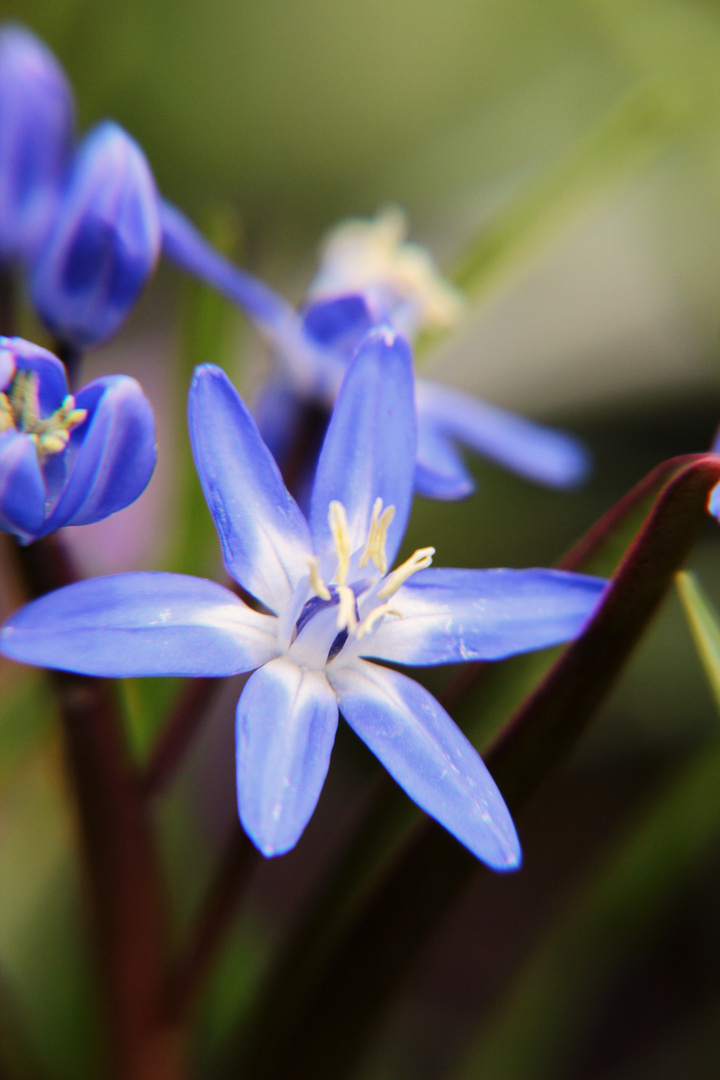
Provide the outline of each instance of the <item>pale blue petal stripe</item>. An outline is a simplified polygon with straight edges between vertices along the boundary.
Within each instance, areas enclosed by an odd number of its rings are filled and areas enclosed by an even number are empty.
[[[189,419],[191,442],[203,490],[220,537],[225,565],[236,581],[275,612],[280,612],[289,599],[298,580],[308,573],[307,558],[311,553],[310,535],[305,518],[286,489],[276,464],[261,438],[255,421],[223,372],[212,364],[196,368],[189,396]]]
[[[250,670],[277,654],[274,618],[254,612],[226,588],[204,579],[168,573],[131,573],[91,579],[60,589],[26,605],[5,624],[0,641],[4,655],[27,663],[107,677],[170,675],[197,676],[225,676]]]
[[[505,569],[469,570],[432,567],[415,575],[393,596],[392,603],[402,614],[402,619],[386,618],[372,638],[361,643],[361,654],[399,663],[423,666],[473,660],[492,660],[565,642],[577,636],[596,609],[607,583],[599,578],[544,569],[518,570]]]
[[[336,670],[331,664],[327,674],[337,694],[343,716],[406,792],[418,805],[442,824],[478,857],[496,870],[514,869],[520,863],[520,846],[510,814],[495,783],[476,751],[435,699],[419,684],[399,673],[358,660],[354,665]]]
[[[273,661],[255,673],[246,684],[238,704],[236,722],[238,807],[243,826],[258,848],[267,856],[282,854],[295,846],[314,810],[326,776],[338,721],[337,702],[323,671],[301,668],[284,657]]]
[[[321,557],[333,548],[327,517],[331,500],[340,501],[347,509],[352,551],[365,544],[373,504],[379,496],[385,506],[395,506],[395,515],[387,535],[388,562],[392,563],[404,535],[411,504],[416,451],[416,430],[411,352],[405,340],[386,327],[370,333],[361,343],[342,384],[319,459],[311,503],[310,521],[316,552]]]

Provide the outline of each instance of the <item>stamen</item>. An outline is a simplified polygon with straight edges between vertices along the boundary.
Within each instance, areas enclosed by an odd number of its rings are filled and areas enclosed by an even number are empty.
[[[419,549],[387,577],[377,594],[378,598],[383,600],[389,597],[401,587],[413,574],[430,566],[432,562],[432,557],[435,553],[435,549],[431,547]]]
[[[360,568],[364,568],[371,559],[380,573],[385,574],[387,570],[387,560],[385,548],[387,530],[394,517],[395,510],[394,506],[388,506],[383,512],[382,507],[382,499],[378,496],[373,506],[367,541],[359,563]]]
[[[402,619],[402,613],[393,607],[388,603],[376,606],[362,621],[358,626],[356,636],[358,640],[373,630],[377,623],[386,616],[393,616]]]
[[[355,629],[358,624],[356,613],[356,601],[354,592],[349,586],[343,585],[338,585],[337,589],[339,600],[339,604],[337,620],[337,630],[347,629],[351,631]]]
[[[15,375],[10,386],[9,397],[10,402],[17,426],[21,430],[32,433],[40,420],[38,396],[39,377],[35,371],[18,371]]]
[[[319,573],[317,557],[311,556],[305,558],[310,570],[310,585],[316,595],[327,602],[331,599],[331,594]]]
[[[345,586],[350,562],[350,541],[346,509],[340,501],[333,500],[329,506],[328,520],[338,560],[338,567],[335,579],[338,586]]]
[[[37,420],[33,430],[29,431],[36,444],[40,458],[60,452],[65,449],[69,441],[72,429],[82,423],[87,418],[87,409],[75,409],[75,398],[71,395],[67,395],[60,408],[44,420]]]
[[[71,431],[86,419],[88,410],[75,408],[75,398],[71,395],[67,395],[59,408],[45,420],[40,416],[39,399],[39,377],[35,371],[21,371],[16,373],[7,393],[0,393],[0,431],[13,429],[28,435],[33,439],[40,459],[62,451],[67,447]]]

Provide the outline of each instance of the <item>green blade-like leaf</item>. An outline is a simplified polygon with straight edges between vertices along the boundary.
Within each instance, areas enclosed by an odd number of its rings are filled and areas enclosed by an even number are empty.
[[[720,710],[720,620],[703,592],[695,575],[684,570],[677,575],[676,584],[692,634],[718,709]]]

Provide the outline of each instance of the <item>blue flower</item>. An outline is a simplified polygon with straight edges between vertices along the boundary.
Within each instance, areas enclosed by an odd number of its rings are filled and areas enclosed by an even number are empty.
[[[26,260],[33,254],[43,237],[54,212],[70,158],[74,133],[74,107],[71,89],[62,70],[49,50],[33,35],[23,27],[10,24],[0,29],[0,261]]]
[[[162,203],[163,253],[190,272],[205,280],[243,307],[270,343],[279,362],[279,372],[264,388],[256,410],[261,430],[270,448],[280,457],[301,417],[302,403],[317,402],[328,409],[336,397],[350,357],[370,328],[386,321],[411,336],[422,328],[452,325],[463,307],[458,293],[441,279],[424,250],[404,241],[404,219],[393,210],[370,222],[353,222],[339,226],[326,242],[321,270],[311,289],[310,301],[300,317],[274,292],[219,257],[175,207]],[[560,488],[577,485],[588,473],[588,455],[576,439],[429,380],[417,379],[418,456],[415,483],[417,492],[436,499],[458,499],[471,493],[475,485],[457,446],[466,446],[531,479]]]
[[[21,339],[0,337],[0,530],[12,533],[25,544],[67,525],[89,524],[103,519],[133,502],[147,486],[155,465],[155,428],[152,410],[137,381],[127,376],[106,376],[89,383],[74,396],[69,394],[64,366],[52,353]]]
[[[72,169],[45,242],[33,261],[30,273],[30,294],[35,307],[51,331],[64,342],[80,348],[99,343],[117,331],[133,307],[158,262],[161,241],[157,192],[150,168],[138,144],[114,122],[105,121],[89,133],[75,154]]]
[[[249,412],[219,368],[209,365],[196,369],[189,400],[190,433],[200,480],[220,537],[225,566],[237,583],[260,601],[264,610],[255,611],[227,589],[203,579],[165,573],[124,574],[77,583],[29,604],[7,623],[1,638],[4,654],[22,661],[110,677],[161,675],[224,676],[253,670],[237,706],[237,770],[239,814],[246,830],[267,857],[293,848],[313,812],[327,772],[339,711],[408,794],[482,860],[501,870],[519,864],[519,843],[508,811],[480,757],[436,700],[419,684],[371,659],[415,666],[497,658],[561,642],[576,635],[597,604],[604,582],[594,578],[543,570],[439,570],[430,567],[434,548],[422,548],[392,571],[411,507],[416,431],[411,354],[406,342],[385,328],[368,335],[349,368],[319,458],[308,522],[289,494]]]

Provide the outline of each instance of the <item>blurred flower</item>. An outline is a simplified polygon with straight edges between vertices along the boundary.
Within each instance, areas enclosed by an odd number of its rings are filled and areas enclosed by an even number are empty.
[[[439,276],[428,255],[415,245],[404,243],[405,223],[398,211],[389,211],[372,221],[341,224],[325,243],[320,272],[310,289],[312,299],[299,317],[281,297],[219,256],[174,206],[161,203],[163,250],[168,257],[222,292],[246,311],[273,347],[280,368],[263,389],[255,411],[264,438],[278,458],[291,441],[305,402],[316,402],[329,409],[338,392],[349,359],[370,328],[384,321],[413,334],[426,327],[452,324],[463,308],[457,292]],[[576,485],[586,476],[589,464],[586,451],[574,438],[428,380],[417,379],[418,456],[415,485],[418,492],[431,498],[454,499],[469,495],[475,484],[461,457],[457,444],[467,446],[526,477],[558,488]]]
[[[83,581],[29,604],[7,623],[2,637],[5,655],[27,662],[104,676],[161,675],[221,676],[258,669],[247,682],[237,706],[237,766],[239,813],[245,829],[267,857],[293,848],[314,810],[326,774],[340,711],[407,793],[490,866],[506,870],[519,864],[519,844],[508,810],[479,756],[440,705],[423,687],[394,670],[367,662],[368,656],[399,664],[423,665],[496,658],[561,642],[576,635],[596,605],[604,584],[600,579],[544,570],[438,570],[430,567],[434,548],[422,548],[389,574],[404,533],[412,501],[416,432],[411,354],[405,341],[386,328],[373,331],[360,346],[343,383],[321,452],[307,521],[288,492],[250,414],[221,370],[208,364],[196,370],[190,394],[189,425],[198,472],[220,537],[226,568],[241,587],[262,602],[264,613],[253,610],[227,589],[203,579],[163,573],[126,574]]]
[[[65,369],[56,356],[22,339],[0,337],[0,530],[15,534],[25,544],[66,525],[88,524],[100,520],[132,503],[147,486],[155,465],[155,428],[152,410],[137,381],[127,376],[107,376],[91,382],[74,396],[68,393]]]
[[[420,329],[453,328],[463,309],[463,295],[441,276],[427,251],[419,245],[407,242],[407,220],[401,209],[395,206],[385,209],[375,220],[353,219],[341,223],[330,232],[322,243],[320,268],[309,290],[310,299],[326,299],[360,292],[371,312],[374,323],[388,322],[407,337],[413,338]]]
[[[27,258],[33,254],[44,235],[55,209],[70,157],[74,130],[74,109],[72,92],[64,73],[50,51],[32,33],[20,26],[9,24],[0,29],[0,263]]]
[[[107,121],[92,130],[78,149],[66,188],[56,211],[52,227],[31,268],[30,289],[33,303],[52,332],[61,340],[78,348],[96,344],[113,334],[122,324],[154,270],[160,251],[160,231],[157,194],[151,171],[139,146],[117,124]]]

